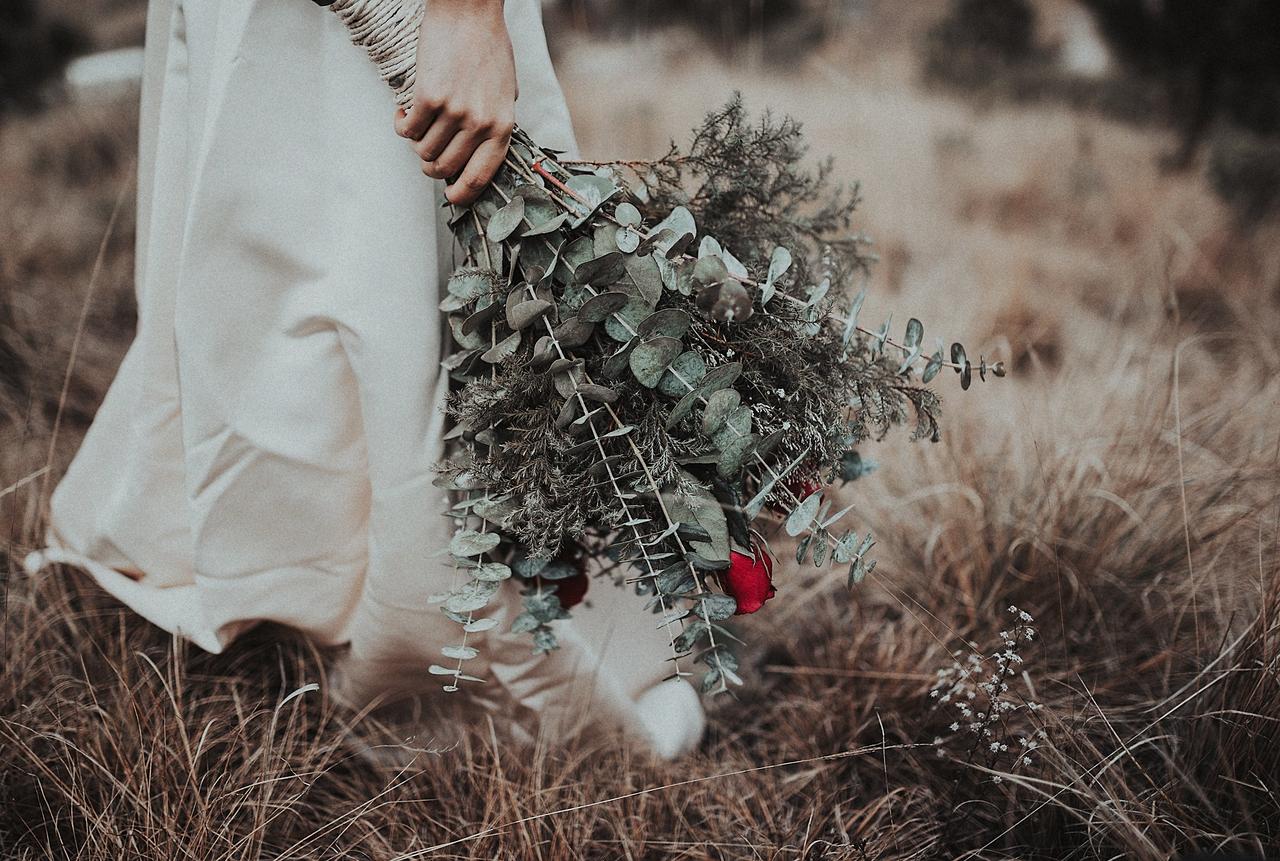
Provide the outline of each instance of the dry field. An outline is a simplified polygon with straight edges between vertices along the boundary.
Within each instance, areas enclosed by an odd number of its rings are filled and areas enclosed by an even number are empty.
[[[1195,174],[1161,175],[1155,157],[1174,144],[1162,134],[1056,108],[976,108],[919,87],[916,50],[922,19],[869,8],[818,50],[771,60],[765,49],[729,65],[679,31],[615,43],[562,35],[555,49],[586,154],[606,158],[653,156],[737,88],[752,108],[785,111],[804,121],[816,154],[833,153],[840,176],[863,181],[863,223],[881,254],[866,314],[921,317],[927,329],[1008,361],[1012,376],[962,392],[953,376],[938,378],[945,405],[943,442],[909,445],[899,436],[866,450],[883,468],[849,487],[856,514],[879,534],[880,569],[858,590],[812,571],[782,570],[779,599],[747,622],[759,644],[748,689],[716,704],[709,738],[689,760],[662,766],[604,741],[518,753],[482,722],[452,723],[409,767],[372,766],[355,754],[360,743],[385,738],[377,722],[343,713],[324,696],[324,656],[287,632],[263,630],[220,657],[175,644],[68,570],[25,578],[16,563],[39,537],[42,502],[89,422],[131,335],[132,151],[137,113],[120,104],[62,107],[0,126],[0,499],[7,582],[0,689],[0,855],[19,859],[458,858],[1164,858],[1193,849],[1273,853],[1280,840],[1280,233],[1273,225],[1244,236]],[[1012,604],[1036,617],[1037,637],[1022,645],[1008,683],[1043,707],[999,714],[991,727],[1008,752],[949,729],[957,709],[929,695],[937,671],[968,655],[1002,652]],[[1029,766],[1018,737],[1037,740]]]

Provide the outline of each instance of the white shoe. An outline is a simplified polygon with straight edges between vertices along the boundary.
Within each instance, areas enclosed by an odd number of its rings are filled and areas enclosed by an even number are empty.
[[[670,679],[648,689],[636,699],[637,718],[648,734],[650,747],[656,756],[665,760],[674,760],[694,750],[701,740],[706,727],[705,713],[698,694],[688,683],[681,679]]]
[[[34,577],[48,564],[48,560],[44,551],[38,550],[30,552],[24,559],[23,567],[27,575]]]

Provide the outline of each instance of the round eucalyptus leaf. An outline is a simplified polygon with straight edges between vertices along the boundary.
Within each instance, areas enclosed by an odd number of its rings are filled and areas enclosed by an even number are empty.
[[[592,235],[594,252],[596,257],[619,251],[615,237],[619,227],[609,222],[601,222],[595,226]]]
[[[575,394],[578,386],[581,382],[583,375],[581,368],[577,367],[570,367],[564,371],[555,375],[554,381],[554,385],[557,391],[562,397],[569,398]]]
[[[684,395],[671,410],[665,422],[666,429],[670,430],[675,428],[684,418],[688,416],[699,402],[702,396],[699,390],[695,390]]]
[[[445,296],[438,305],[439,308],[442,312],[449,313],[461,310],[469,304],[469,300],[450,293]]]
[[[820,490],[809,495],[792,511],[787,520],[785,526],[787,534],[793,537],[800,535],[809,529],[813,522],[822,501],[822,491]]]
[[[614,313],[622,309],[627,303],[631,297],[627,294],[619,291],[609,291],[594,296],[586,300],[578,311],[578,317],[586,322],[598,323],[607,319]]]
[[[527,182],[522,182],[514,187],[511,193],[513,197],[518,196],[525,198],[527,212],[535,207],[544,206],[555,206],[549,191],[541,186]],[[519,145],[513,142],[512,146],[515,147]]]
[[[697,230],[695,221],[689,210],[682,206],[676,206],[671,213],[654,227],[652,232],[660,232],[668,229],[671,233],[670,239],[664,238],[654,244],[655,249],[665,256],[669,256],[669,252],[677,242],[684,241],[686,245],[696,234]]]
[[[568,428],[578,416],[580,403],[576,397],[567,397],[560,410],[555,421],[555,426],[559,429],[564,430]]]
[[[524,329],[555,308],[551,302],[540,299],[530,299],[519,303],[509,309],[507,313],[507,321],[510,328],[518,331]]]
[[[663,279],[657,260],[652,254],[631,254],[626,257],[625,264],[626,273],[635,287],[640,296],[646,300],[651,307],[656,305],[660,300],[663,290]]]
[[[646,255],[654,251],[661,242],[674,240],[677,234],[669,228],[663,228],[659,229],[655,228],[648,233],[647,237],[643,239],[636,253]],[[660,250],[656,252],[658,256],[665,258],[665,254]]]
[[[575,269],[572,283],[579,284],[591,284],[597,287],[605,287],[617,283],[623,276],[625,272],[625,262],[624,255],[617,251],[612,251],[584,262]]]
[[[785,437],[785,433],[779,429],[773,431],[765,436],[758,444],[756,450],[757,454],[762,458],[767,457]]]
[[[616,390],[596,384],[585,383],[579,385],[577,391],[582,397],[588,400],[603,403],[613,403],[618,399],[619,394]]]
[[[718,474],[723,478],[733,478],[740,472],[745,462],[755,447],[759,439],[758,435],[751,433],[735,438],[722,448],[720,459],[717,464]]]
[[[761,291],[761,304],[766,305],[776,292],[777,281],[787,272],[792,263],[792,256],[789,250],[782,246],[777,246],[771,256],[765,283]]]
[[[695,264],[692,275],[694,280],[704,285],[718,284],[731,278],[724,262],[719,256],[713,254],[700,257]]]
[[[563,287],[559,299],[559,305],[563,317],[570,316],[578,311],[581,307],[593,294],[587,285],[580,285],[570,284]]]
[[[678,338],[682,338],[688,331],[692,323],[692,317],[684,310],[673,308],[667,308],[655,312],[644,320],[637,328],[638,334],[642,337],[657,335]]]
[[[699,384],[698,390],[704,397],[712,392],[731,386],[735,383],[742,371],[742,365],[738,362],[731,362],[717,367],[709,371]]]
[[[455,340],[459,346],[465,349],[478,349],[489,346],[487,339],[483,338],[479,332],[463,332],[464,320],[452,315],[449,319],[450,328]]]
[[[624,253],[630,253],[635,252],[639,245],[641,240],[640,234],[633,227],[621,227],[614,235],[614,239],[617,249]]]
[[[561,236],[547,235],[544,240],[532,241],[526,241],[521,244],[520,262],[527,279],[533,281],[546,277],[547,273],[554,270],[557,262],[556,249],[563,240]]]
[[[525,202],[523,197],[514,197],[511,201],[496,212],[490,220],[486,228],[486,236],[491,242],[498,243],[503,241],[516,232],[524,217]]]
[[[639,341],[633,339],[606,359],[603,366],[603,372],[606,377],[616,380],[621,378],[629,372],[629,356],[631,351]]]
[[[581,368],[585,363],[583,359],[579,358],[557,358],[547,369],[547,373],[556,374],[562,373],[572,368]]]
[[[739,406],[741,399],[740,394],[732,388],[726,388],[712,393],[707,399],[707,404],[703,412],[702,427],[702,432],[709,437],[723,428],[728,417]]]
[[[614,216],[619,223],[625,226],[635,227],[641,223],[642,219],[641,213],[633,204],[624,201],[617,206],[614,212]]]
[[[922,375],[922,382],[926,384],[932,381],[943,367],[943,354],[941,349],[938,349],[930,358]]]
[[[906,330],[904,341],[904,347],[909,350],[919,346],[923,337],[924,331],[922,322],[915,317],[909,319]]]
[[[541,571],[539,576],[546,580],[555,580],[566,579],[580,573],[577,567],[570,563],[562,561],[551,561]]]
[[[731,596],[717,593],[713,593],[700,598],[698,602],[697,613],[709,621],[722,621],[730,618],[737,612],[737,601]]]
[[[501,540],[498,534],[490,532],[482,532],[468,529],[459,531],[452,536],[449,548],[451,554],[461,557],[468,557],[481,555],[497,547]]]
[[[576,316],[568,318],[554,329],[554,337],[563,349],[572,349],[583,345],[589,340],[594,332],[594,325]]]
[[[471,580],[456,590],[444,604],[445,609],[458,613],[467,613],[482,609],[497,592],[501,584],[497,581]]]
[[[653,313],[651,308],[642,298],[632,296],[628,302],[605,321],[605,329],[608,336],[614,340],[623,343],[629,341],[636,333],[640,324]]]
[[[529,364],[536,370],[543,370],[553,362],[559,355],[552,337],[548,335],[543,335],[536,342]]]
[[[466,318],[462,324],[461,331],[465,334],[469,335],[479,331],[487,323],[495,317],[499,309],[497,303],[489,303],[489,304],[477,310]]]
[[[687,392],[695,389],[697,384],[706,373],[706,362],[697,351],[685,351],[678,356],[660,379],[657,387],[660,392],[671,397],[680,397]]]
[[[481,355],[481,359],[491,364],[496,364],[515,354],[521,342],[521,333],[516,331],[495,344]]]
[[[679,339],[662,336],[640,344],[632,352],[629,359],[629,366],[637,380],[647,388],[654,388],[672,362],[680,355],[684,347]]]
[[[749,405],[739,405],[728,413],[723,426],[711,435],[711,441],[719,448],[723,449],[750,433],[752,424],[752,412]]]
[[[440,653],[446,658],[463,661],[472,659],[478,656],[478,650],[469,646],[450,645],[442,648]]]
[[[575,202],[589,214],[620,190],[610,179],[594,174],[579,174],[570,178],[565,184],[576,196]]]
[[[583,236],[571,241],[561,249],[554,274],[563,282],[572,282],[574,272],[579,266],[596,257],[592,238]]]
[[[567,213],[561,212],[525,231],[522,235],[523,238],[528,238],[547,235],[555,232],[561,228],[568,218]]]
[[[550,562],[550,560],[536,557],[522,557],[515,559],[512,565],[513,570],[516,575],[522,578],[529,579],[537,576]]]
[[[508,579],[513,575],[510,567],[502,563],[494,562],[486,562],[470,572],[471,576],[479,580],[483,580],[500,581]]]
[[[740,322],[749,318],[753,312],[751,296],[742,284],[733,280],[727,280],[708,284],[700,289],[696,298],[697,305],[708,317],[722,323]]]

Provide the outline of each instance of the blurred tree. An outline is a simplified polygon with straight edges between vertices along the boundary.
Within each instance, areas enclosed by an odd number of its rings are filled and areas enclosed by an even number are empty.
[[[977,51],[1004,62],[1019,62],[1030,58],[1034,54],[1035,41],[1036,13],[1026,0],[954,0],[947,16],[940,21],[933,31],[933,36],[953,48]]]
[[[696,30],[708,43],[723,53],[736,54],[740,48],[768,40],[779,50],[766,50],[766,58],[788,61],[801,46],[809,47],[825,36],[832,7],[842,6],[840,2],[805,0],[559,0],[559,9],[575,26],[598,33],[629,34],[642,30],[677,24]]]
[[[47,96],[49,82],[60,75],[68,60],[87,46],[87,40],[81,32],[63,21],[55,20],[42,12],[37,0],[1,0],[0,5],[0,115],[16,110],[30,110],[40,106]]]
[[[947,13],[930,31],[927,38],[924,72],[927,79],[949,86],[975,90],[995,84],[1012,69],[1043,58],[1035,39],[1037,15],[1029,0],[952,0]]]
[[[1168,160],[1169,167],[1188,167],[1214,120],[1222,118],[1260,136],[1280,134],[1280,2],[1269,0],[1079,0],[1093,14],[1101,32],[1120,60],[1138,73],[1159,79],[1167,90],[1172,120],[1182,126],[1181,147]]]

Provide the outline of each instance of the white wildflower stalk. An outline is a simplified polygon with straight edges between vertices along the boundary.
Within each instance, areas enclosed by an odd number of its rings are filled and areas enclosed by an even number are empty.
[[[961,719],[950,723],[951,740],[967,736],[969,740],[960,760],[966,767],[978,764],[989,770],[997,770],[1008,759],[1006,771],[1024,770],[1034,765],[1034,752],[1048,735],[1033,717],[1034,732],[1021,730],[1014,722],[1015,715],[1025,713],[1029,716],[1039,710],[1040,704],[1013,692],[1011,683],[1020,676],[1023,659],[1016,649],[1020,644],[1031,642],[1035,632],[1030,614],[1011,606],[1008,611],[1016,618],[1013,628],[999,633],[1000,647],[984,658],[975,653],[970,653],[962,664],[958,659],[948,668],[940,669],[930,695],[936,702],[935,707],[950,705],[956,709]],[[946,755],[947,738],[935,739],[935,746],[940,756]],[[952,795],[958,794],[960,775],[957,775]]]

